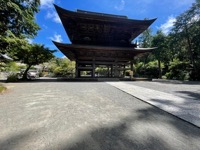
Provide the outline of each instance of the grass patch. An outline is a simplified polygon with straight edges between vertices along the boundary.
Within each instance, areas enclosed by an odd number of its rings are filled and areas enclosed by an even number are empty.
[[[5,89],[6,91],[6,87],[4,87],[1,83],[0,85],[0,93],[2,93]]]

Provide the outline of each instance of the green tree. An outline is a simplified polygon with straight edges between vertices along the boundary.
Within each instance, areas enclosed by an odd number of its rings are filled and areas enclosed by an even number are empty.
[[[0,5],[0,52],[4,53],[9,52],[11,51],[9,50],[15,51],[12,49],[21,44],[22,44],[22,46],[26,39],[27,38],[32,38],[36,35],[38,30],[39,30],[39,26],[35,23],[35,15],[39,10],[38,8],[40,4],[40,0],[12,0],[1,0]]]
[[[19,67],[16,62],[12,61],[6,64],[6,69],[5,67],[6,71],[10,71],[17,72],[19,69]]]
[[[152,30],[153,29],[149,28],[143,32],[139,37],[138,43],[139,41],[139,47],[146,48],[147,48],[151,47],[152,43],[153,36],[152,34]],[[140,61],[138,62],[142,61],[144,66],[144,71],[146,67],[146,64],[150,61],[148,52],[147,54],[145,54],[139,57],[137,61]]]
[[[52,73],[53,71],[54,76],[62,76],[64,77],[73,75],[75,72],[75,62],[73,61],[71,61],[67,58],[56,58],[52,59],[49,63],[50,69]]]
[[[177,17],[174,26],[170,35],[173,37],[174,41],[174,48],[176,52],[176,53],[180,60],[188,60],[190,64],[189,67],[191,68],[191,72],[190,76],[192,80],[200,80],[200,54],[200,28],[200,5],[199,1],[196,1],[189,10],[186,11]]]
[[[153,38],[152,42],[152,46],[156,47],[158,48],[154,50],[153,53],[155,57],[158,61],[159,74],[159,78],[163,77],[162,76],[162,73],[161,62],[164,62],[165,65],[168,65],[169,62],[171,57],[171,53],[169,49],[168,42],[168,38],[160,29]]]
[[[139,46],[143,48],[146,48],[151,47],[151,43],[153,38],[152,34],[152,30],[153,29],[149,28],[143,32],[139,37]]]
[[[23,79],[27,79],[27,75],[28,71],[33,65],[37,65],[48,61],[53,58],[54,58],[53,52],[54,54],[55,50],[48,50],[50,49],[43,46],[45,45],[33,44],[29,44],[24,47],[21,48],[23,49],[18,50],[17,54],[15,55],[19,58],[18,59],[22,61],[22,63],[28,64],[27,65],[27,67],[23,75]]]

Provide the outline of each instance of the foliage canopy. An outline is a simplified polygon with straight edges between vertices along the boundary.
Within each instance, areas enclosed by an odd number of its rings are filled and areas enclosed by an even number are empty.
[[[37,36],[37,32],[40,28],[35,22],[35,15],[39,10],[40,0],[19,0],[21,1],[13,0],[1,0],[0,5],[0,18],[1,22],[0,23],[0,52],[3,53],[7,53],[16,48],[17,47],[19,47],[25,43],[27,38],[33,38],[36,34]]]
[[[139,70],[136,68],[140,74],[140,75],[144,75],[145,71],[141,72],[142,69],[147,71],[147,67],[153,71],[155,69],[153,65],[148,66],[149,62],[154,62],[152,61],[158,60],[158,64],[157,68],[159,69],[160,78],[161,76],[161,69],[163,75],[170,79],[179,79],[183,80],[187,79],[194,80],[200,80],[200,22],[200,1],[196,0],[190,8],[178,16],[177,16],[172,29],[169,34],[165,34],[161,31],[158,31],[155,35],[149,34],[150,29],[143,33],[140,38],[141,46],[146,47],[144,46],[148,46],[159,47],[153,51],[152,55],[148,56],[141,58],[140,59],[143,63],[143,65],[134,65],[139,67],[141,69]],[[160,64],[164,63],[163,68]]]

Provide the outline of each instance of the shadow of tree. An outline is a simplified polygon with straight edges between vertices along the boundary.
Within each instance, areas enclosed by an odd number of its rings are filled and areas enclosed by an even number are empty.
[[[165,149],[167,150],[170,149],[168,145],[162,139],[154,137],[153,135],[148,137],[148,140],[142,140],[136,139],[137,135],[131,135],[136,137],[132,139],[125,134],[129,128],[124,124],[123,123],[116,126],[112,127],[96,129],[96,130],[83,136],[81,141],[78,141],[72,145],[64,147],[61,149],[70,150],[128,150],[133,149],[135,150],[152,149],[156,150]]]
[[[18,149],[16,150],[20,149],[18,150],[22,149],[20,147],[20,145],[22,145],[28,140],[29,140],[30,137],[32,132],[31,130],[25,130],[23,131],[19,132],[21,133],[9,135],[9,137],[5,137],[5,139],[0,139],[0,150],[11,150]]]
[[[195,150],[200,149],[200,129],[169,114],[152,106],[146,108],[133,110],[131,114],[123,118],[117,123],[110,123],[108,126],[104,125],[101,127],[92,129],[92,130],[76,138],[76,140],[70,144],[62,142],[52,146],[58,150],[133,150],[181,150]],[[7,150],[20,149],[20,145],[26,144],[28,142],[33,138],[31,134],[32,131],[26,131],[26,130],[18,134],[16,134],[6,138],[4,140],[0,140],[0,150]],[[30,149],[34,149],[34,147],[30,147]]]
[[[120,120],[118,123],[102,124],[95,128],[94,128],[82,135],[80,134],[70,145],[68,141],[61,142],[63,141],[56,142],[49,146],[47,150],[51,149],[62,150],[60,149],[67,150],[132,150],[130,149],[139,150],[171,150],[175,149],[180,150],[195,150],[200,149],[200,129],[157,108],[150,105],[144,105],[144,103],[137,99],[132,103],[133,99],[130,95],[130,103],[126,98],[122,98],[125,95],[119,94],[111,100],[124,108],[123,109],[130,109],[130,114]],[[19,149],[20,145],[32,139],[30,131],[24,131],[19,134],[13,134],[3,140],[0,140],[0,149],[6,150]],[[53,135],[49,135],[50,137],[48,140],[56,141],[56,136],[60,136],[64,139],[68,136],[67,134],[55,135],[59,133],[58,132]],[[45,140],[40,142],[40,144],[47,144],[44,142],[50,142]],[[105,91],[101,91],[100,87],[98,87],[100,90],[99,92],[103,92],[105,99]],[[115,90],[113,93],[109,90],[109,94],[114,95]],[[126,103],[123,107],[121,103]],[[143,103],[141,107],[138,103],[139,103]],[[34,149],[36,147],[30,147],[30,149]],[[121,98],[119,95],[123,95]],[[54,148],[50,148],[53,145]],[[114,98],[117,100],[113,101]],[[139,101],[138,102],[137,104],[135,101]]]
[[[187,96],[183,96],[181,97],[186,98],[189,99],[187,98],[194,100],[199,100],[200,102],[200,93],[189,91],[176,91],[177,93],[181,93]],[[199,92],[200,92],[200,91],[199,90]]]
[[[199,119],[200,119],[199,114],[199,102],[194,100],[180,101],[182,102],[176,101],[179,103],[174,102],[170,99],[166,99],[165,98],[161,99],[151,99],[151,102],[153,102],[153,105],[161,110],[169,112],[170,115],[173,114],[173,116],[178,118],[179,119],[184,119],[182,120],[190,123],[195,126],[199,127],[200,124]]]
[[[139,113],[138,119],[140,120],[144,120],[150,122],[155,122],[155,120],[157,124],[162,123],[163,123],[169,126],[173,127],[173,129],[175,129],[179,130],[181,134],[183,134],[187,136],[195,137],[196,138],[200,138],[200,128],[196,126],[173,115],[160,109],[151,107],[153,108],[149,108],[146,110],[144,109],[138,110],[138,115]]]
[[[152,106],[147,109],[140,109],[131,113],[138,113],[137,117],[134,115],[127,116],[126,118],[122,119],[120,123],[113,125],[109,127],[104,127],[92,130],[92,131],[85,134],[78,138],[79,140],[75,141],[70,145],[63,143],[61,149],[66,150],[131,150],[162,150],[170,150],[177,149],[186,150],[190,149],[193,150],[200,149],[200,142],[199,144],[200,136],[200,129],[182,120]]]
[[[167,81],[163,80],[159,81],[160,80],[153,80],[153,82],[157,82],[163,84],[180,84],[193,85],[200,85],[200,81],[188,81],[174,80],[165,80]]]

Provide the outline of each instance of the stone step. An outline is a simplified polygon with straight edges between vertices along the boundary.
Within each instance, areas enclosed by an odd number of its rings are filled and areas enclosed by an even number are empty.
[[[98,78],[98,81],[120,81],[119,78]]]

